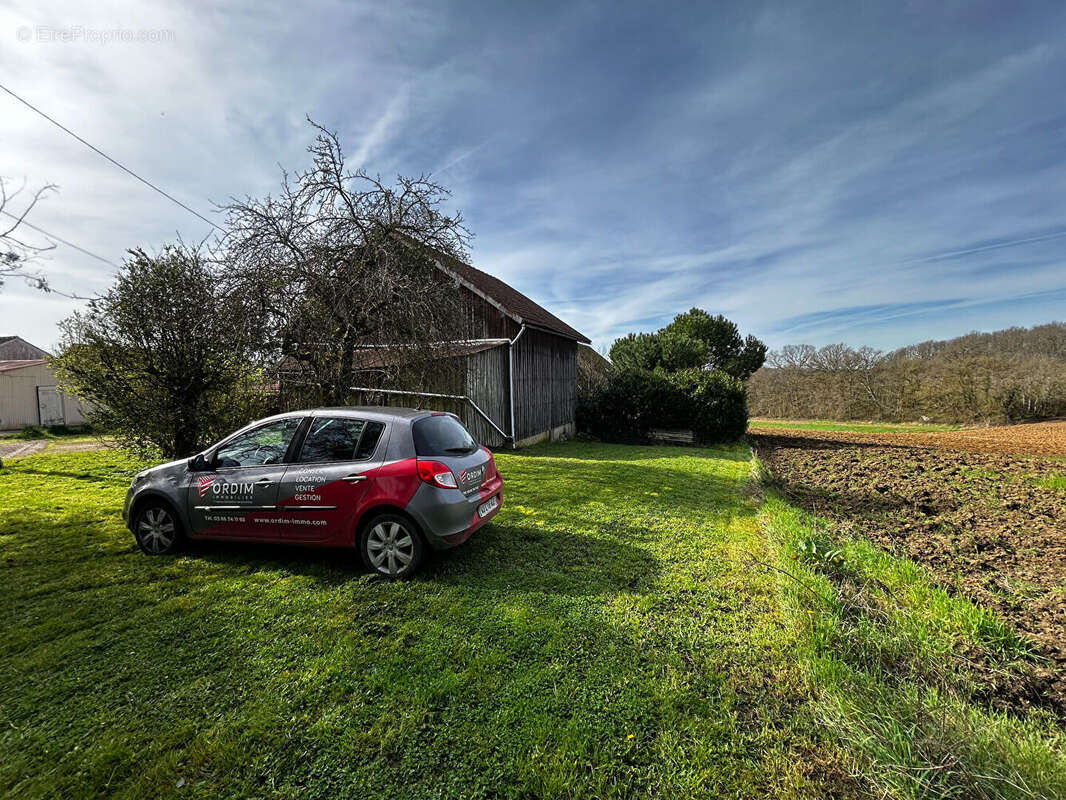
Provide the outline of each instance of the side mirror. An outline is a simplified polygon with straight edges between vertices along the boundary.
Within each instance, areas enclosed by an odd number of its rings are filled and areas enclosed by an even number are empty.
[[[208,461],[204,454],[198,454],[189,460],[188,468],[190,471],[195,472],[208,471],[210,468]]]

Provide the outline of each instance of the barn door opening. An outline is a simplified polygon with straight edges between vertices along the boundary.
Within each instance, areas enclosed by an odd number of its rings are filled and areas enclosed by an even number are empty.
[[[37,386],[37,393],[40,426],[57,426],[65,423],[62,398],[55,386]]]

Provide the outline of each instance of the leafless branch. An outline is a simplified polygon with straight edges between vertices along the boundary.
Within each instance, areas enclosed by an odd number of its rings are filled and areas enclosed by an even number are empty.
[[[305,402],[346,403],[359,352],[371,345],[395,345],[372,375],[382,387],[402,381],[407,387],[426,381],[431,373],[446,369],[448,360],[432,349],[432,343],[458,338],[463,320],[457,289],[435,268],[434,259],[463,256],[470,236],[459,213],[447,214],[442,210],[451,195],[427,175],[388,182],[361,169],[349,169],[337,133],[309,119],[316,136],[308,149],[312,165],[291,175],[283,170],[279,193],[261,198],[232,199],[226,206],[228,234],[222,239],[231,281],[258,287],[257,295],[271,322],[272,346],[284,367],[285,385],[302,387]]]

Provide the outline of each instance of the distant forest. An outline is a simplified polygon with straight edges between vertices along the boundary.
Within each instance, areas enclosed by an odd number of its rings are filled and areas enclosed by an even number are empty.
[[[990,333],[973,333],[945,341],[929,341],[888,352],[839,344],[816,348],[810,345],[790,345],[768,354],[765,366],[749,378],[749,408],[752,416],[792,418],[825,418],[837,420],[930,421],[956,423],[1010,422],[1066,417],[1066,323],[1057,322],[1030,328],[1013,328]]]

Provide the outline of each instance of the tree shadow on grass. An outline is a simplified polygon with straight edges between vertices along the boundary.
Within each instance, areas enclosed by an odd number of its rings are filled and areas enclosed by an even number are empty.
[[[101,474],[94,474],[86,472],[80,473],[57,470],[42,470],[23,467],[19,464],[13,464],[11,470],[11,474],[36,475],[52,478],[64,478],[111,484],[115,483],[116,478],[113,473]],[[126,474],[121,478],[125,480]],[[130,471],[130,475],[134,474]]]

